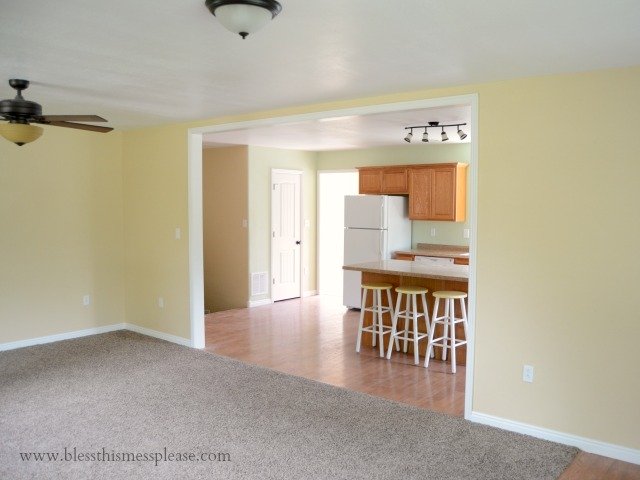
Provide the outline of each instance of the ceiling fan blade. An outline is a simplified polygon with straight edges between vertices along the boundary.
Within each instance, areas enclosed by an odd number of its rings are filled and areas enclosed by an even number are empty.
[[[38,121],[44,122],[67,121],[95,122],[107,122],[107,120],[99,116],[95,115],[47,115],[43,116],[37,117]]]
[[[113,130],[113,128],[75,123],[64,121],[52,121],[45,123],[47,124],[55,126],[70,128],[105,133],[109,132]]]

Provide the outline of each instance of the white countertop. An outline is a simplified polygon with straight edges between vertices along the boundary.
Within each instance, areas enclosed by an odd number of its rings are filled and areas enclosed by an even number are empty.
[[[427,265],[423,263],[404,260],[383,260],[378,261],[347,265],[343,266],[343,270],[349,270],[365,272],[422,278],[427,278],[467,282],[469,275],[469,266],[453,264],[452,265],[440,266]]]

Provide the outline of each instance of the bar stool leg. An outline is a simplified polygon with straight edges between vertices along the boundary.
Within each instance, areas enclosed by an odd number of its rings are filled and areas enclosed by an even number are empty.
[[[455,303],[454,299],[449,299],[450,305],[450,314],[449,321],[451,325],[451,335],[450,339],[451,343],[451,357],[452,373],[456,373],[456,344],[455,321]]]
[[[384,345],[383,338],[384,340],[383,319],[383,309],[381,297],[381,291],[377,289],[378,309],[378,322],[379,348],[380,357],[384,357]]]
[[[391,358],[393,343],[391,340],[395,338],[396,351],[399,351],[399,346],[397,336],[397,330],[398,314],[400,310],[401,294],[398,294],[396,303],[396,307],[392,319],[392,323],[391,336],[389,344],[387,351],[387,355],[386,358],[389,359]]]
[[[465,300],[466,299],[462,298],[460,300],[462,316],[463,320],[463,325],[465,337],[465,341],[466,340],[468,339],[467,326],[467,316],[466,309]]]
[[[422,298],[422,302],[424,314],[424,321],[426,330],[424,331],[428,334],[429,334],[431,330],[431,326],[430,319],[428,311],[428,306],[426,298],[426,294],[422,294],[421,296]],[[432,350],[431,354],[432,358],[434,356],[434,352]]]
[[[412,306],[413,310],[412,314],[413,328],[414,358],[414,362],[416,365],[419,364],[419,353],[418,330],[418,322],[417,299],[417,295],[411,295],[412,299]]]
[[[439,306],[439,301],[440,299],[436,297],[432,315],[432,319],[431,324],[429,331],[428,342],[427,350],[425,356],[425,368],[428,367],[430,359],[435,356],[434,351],[433,342],[436,323],[437,314]]]
[[[361,345],[362,332],[364,321],[365,309],[367,294],[367,289],[363,288],[361,308],[359,322],[358,332],[358,336],[356,344],[356,352],[359,353]]]
[[[445,307],[444,317],[443,332],[443,341],[442,339],[443,345],[442,349],[443,351],[442,356],[442,360],[446,362],[447,356],[447,345],[449,338],[449,318],[450,314],[449,303],[448,299],[445,299],[444,307]]]
[[[390,310],[390,315],[392,319],[395,315],[395,313],[393,309],[393,304],[391,294],[391,290],[389,289],[385,292],[387,292],[387,297],[388,303]],[[396,351],[399,351],[399,342],[397,338],[392,335],[390,338],[390,344],[392,337],[395,341]]]
[[[375,290],[372,290],[371,295],[372,293],[372,347],[375,347],[377,344],[377,338],[376,334],[377,328],[377,299]]]
[[[403,351],[406,354],[408,350],[408,336],[409,322],[408,313],[410,309],[410,298],[409,294],[406,294],[405,311],[404,322]]]

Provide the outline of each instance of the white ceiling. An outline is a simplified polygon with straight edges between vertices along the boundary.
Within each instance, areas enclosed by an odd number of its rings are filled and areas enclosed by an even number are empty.
[[[446,143],[469,143],[471,139],[470,117],[471,113],[471,106],[451,106],[355,116],[333,117],[317,120],[206,134],[203,142],[205,147],[215,147],[227,145],[247,145],[313,151],[340,150],[396,145],[401,146],[423,145],[422,136],[424,129],[416,129],[410,145],[403,140],[407,132],[404,127],[426,125],[431,121],[439,121],[442,125],[467,123],[461,128],[468,136],[462,142],[454,127],[445,128],[449,139]],[[429,145],[441,144],[441,128],[429,128]]]
[[[109,119],[112,127],[125,128],[221,116],[275,108],[443,86],[640,64],[640,0],[521,0],[444,0],[282,0],[283,12],[266,28],[245,40],[226,31],[207,10],[203,0],[63,0],[2,1],[0,13],[0,70],[3,75],[0,98],[12,98],[13,92],[4,82],[10,78],[25,78],[34,81],[26,97],[42,103],[46,114],[96,113]]]

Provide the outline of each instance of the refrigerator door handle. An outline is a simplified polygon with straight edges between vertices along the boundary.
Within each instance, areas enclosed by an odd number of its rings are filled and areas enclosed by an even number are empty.
[[[384,260],[383,251],[383,234],[384,233],[380,232],[379,243],[379,248],[380,260]]]

